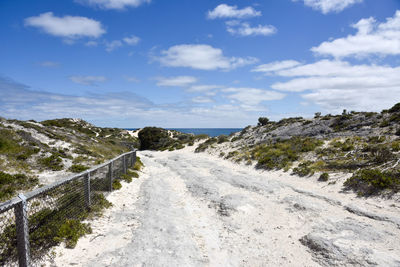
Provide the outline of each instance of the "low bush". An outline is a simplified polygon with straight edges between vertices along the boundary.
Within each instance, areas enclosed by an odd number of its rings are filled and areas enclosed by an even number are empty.
[[[112,189],[114,190],[118,190],[122,188],[122,186],[119,180],[120,179],[114,179],[112,183]]]
[[[143,168],[144,165],[141,160],[140,157],[136,157],[136,159],[135,163],[133,167],[134,170],[139,171]]]
[[[88,169],[89,169],[89,167],[79,164],[75,164],[71,166],[68,170],[71,172],[75,173],[79,173],[84,171]]]
[[[301,177],[312,175],[314,172],[310,166],[313,163],[310,161],[305,161],[307,162],[300,163],[298,166],[298,167],[293,168],[293,174],[295,174]]]
[[[264,126],[268,124],[269,120],[267,117],[260,117],[258,120],[258,126]]]
[[[128,170],[127,173],[129,175],[134,178],[139,178],[139,174],[135,171]]]
[[[140,149],[143,150],[156,150],[167,149],[174,141],[174,139],[170,138],[167,130],[161,128],[153,127],[144,127],[138,134],[138,135],[140,142]]]
[[[394,192],[398,192],[400,188],[400,172],[391,172],[387,171],[383,172],[379,170],[375,169],[366,169],[355,172],[350,178],[345,181],[344,185],[346,189],[350,189],[356,192],[360,195],[364,195],[366,196],[378,193],[383,190],[387,189]]]
[[[324,143],[320,140],[310,138],[306,138],[294,137],[287,140],[279,141],[279,140],[274,143],[270,144],[260,145],[256,147],[252,150],[252,158],[258,160],[257,167],[271,170],[272,169],[282,169],[299,159],[301,153],[313,151]]]
[[[214,137],[208,139],[204,142],[200,144],[199,145],[195,150],[196,153],[200,152],[204,152],[209,146],[218,142],[218,139]]]
[[[325,172],[326,173],[322,173],[319,178],[318,181],[328,181],[329,177],[329,174]]]
[[[10,174],[0,171],[0,201],[3,201],[11,198],[15,195],[17,191],[22,190],[26,190],[31,188],[38,184],[39,182],[38,178],[25,175],[26,174]]]
[[[230,141],[229,140],[228,136],[224,135],[221,135],[217,137],[217,141],[218,139],[217,143],[220,144],[226,142]]]
[[[62,170],[64,166],[60,157],[54,154],[51,155],[51,156],[43,158],[39,158],[39,164],[43,167],[47,169],[49,169],[53,171],[57,171]]]

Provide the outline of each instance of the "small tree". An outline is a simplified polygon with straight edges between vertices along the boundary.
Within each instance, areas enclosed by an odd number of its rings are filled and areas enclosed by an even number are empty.
[[[269,120],[267,117],[260,117],[258,120],[258,126],[263,126],[267,124],[268,124]]]
[[[320,118],[321,116],[321,112],[316,112],[314,118]]]

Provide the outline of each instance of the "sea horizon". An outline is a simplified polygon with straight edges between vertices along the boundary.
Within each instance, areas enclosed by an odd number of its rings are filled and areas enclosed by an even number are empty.
[[[184,133],[191,133],[196,135],[201,134],[206,134],[210,136],[211,137],[215,137],[221,135],[229,135],[232,133],[238,132],[242,130],[244,128],[166,128],[164,129],[171,130],[175,130]],[[124,128],[127,130],[136,130],[141,128]]]

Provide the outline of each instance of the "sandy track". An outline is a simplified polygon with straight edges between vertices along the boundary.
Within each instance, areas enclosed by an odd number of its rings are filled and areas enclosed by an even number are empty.
[[[115,204],[103,217],[92,222],[93,233],[81,239],[75,249],[70,250],[59,247],[54,250],[57,256],[46,264],[60,266],[70,265],[89,266],[320,266],[345,265],[366,266],[371,265],[400,266],[400,208],[398,203],[376,199],[356,199],[353,194],[337,193],[342,176],[337,178],[338,184],[329,186],[324,183],[317,183],[314,178],[299,178],[280,172],[261,172],[250,167],[237,165],[203,153],[195,154],[186,149],[174,152],[141,152],[140,156],[146,167],[141,177],[130,184],[124,184],[123,189],[112,193],[108,199]]]

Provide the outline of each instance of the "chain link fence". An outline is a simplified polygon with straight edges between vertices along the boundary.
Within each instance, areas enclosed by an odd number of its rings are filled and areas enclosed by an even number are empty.
[[[97,202],[102,201],[104,192],[111,192],[113,188],[113,182],[127,172],[128,168],[133,166],[136,161],[136,150],[121,155],[107,162],[81,173],[27,193],[25,195],[21,194],[16,198],[0,204],[0,266],[15,266],[17,262],[21,266],[29,266],[34,261],[45,255],[49,248],[58,244],[60,240],[56,238],[65,225],[71,225],[86,218],[89,210],[96,206]]]

